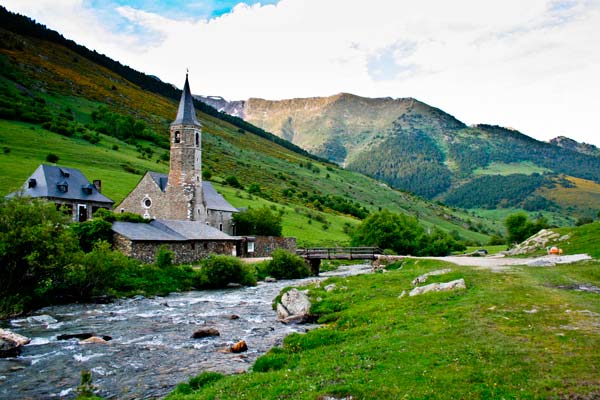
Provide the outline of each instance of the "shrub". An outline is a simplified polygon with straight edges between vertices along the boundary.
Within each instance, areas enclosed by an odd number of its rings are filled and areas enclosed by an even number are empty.
[[[111,242],[112,238],[111,223],[103,219],[97,218],[80,223],[75,223],[71,225],[72,230],[78,238],[80,248],[86,252],[91,252],[95,244],[101,241]]]
[[[46,157],[46,161],[50,163],[57,163],[59,160],[59,156],[53,153],[48,153]]]
[[[228,176],[225,180],[226,184],[235,188],[243,189],[243,187],[242,185],[235,176]]]
[[[261,193],[261,190],[260,185],[256,184],[251,184],[248,189],[248,193],[252,194],[256,194]]]
[[[294,279],[308,277],[311,273],[310,269],[302,258],[287,251],[282,249],[277,249],[272,254],[272,260],[267,264],[266,272],[271,276],[278,279]]]
[[[279,347],[275,347],[266,354],[258,358],[255,362],[252,368],[253,372],[261,372],[276,371],[281,369],[287,365],[288,360],[288,356],[285,351]]]
[[[156,256],[156,266],[160,268],[164,268],[169,267],[173,265],[173,262],[174,252],[168,249],[168,248],[165,244],[158,249]]]
[[[256,285],[256,280],[253,269],[248,265],[244,264],[239,258],[221,255],[211,255],[202,262],[200,271],[196,280],[196,286],[202,288],[224,288],[230,283],[236,283],[244,285]]]

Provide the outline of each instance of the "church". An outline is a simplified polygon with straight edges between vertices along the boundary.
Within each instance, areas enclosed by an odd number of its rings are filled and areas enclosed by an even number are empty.
[[[235,228],[232,218],[237,209],[227,202],[214,188],[210,183],[202,180],[202,152],[201,148],[202,126],[196,117],[194,105],[187,74],[176,117],[170,125],[170,169],[168,175],[149,171],[145,174],[137,185],[115,210],[117,212],[132,212],[153,220],[171,220],[200,222],[229,235],[235,235]]]

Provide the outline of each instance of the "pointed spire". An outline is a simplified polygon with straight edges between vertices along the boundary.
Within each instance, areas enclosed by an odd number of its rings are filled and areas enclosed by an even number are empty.
[[[200,122],[196,118],[192,95],[190,89],[188,79],[188,75],[186,72],[186,78],[179,105],[178,112],[176,118],[172,123],[172,125],[179,124],[188,125],[192,125],[201,126]]]

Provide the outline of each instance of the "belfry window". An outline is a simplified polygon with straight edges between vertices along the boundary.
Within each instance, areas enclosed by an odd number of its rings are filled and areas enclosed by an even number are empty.
[[[181,141],[181,133],[178,131],[177,130],[174,134],[174,143],[180,143]]]

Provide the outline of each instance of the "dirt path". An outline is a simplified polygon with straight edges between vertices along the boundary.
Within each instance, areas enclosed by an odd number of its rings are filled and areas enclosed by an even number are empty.
[[[557,264],[566,264],[584,260],[589,260],[593,258],[586,254],[576,254],[572,255],[553,256],[551,255],[533,258],[513,258],[496,255],[484,257],[464,257],[458,256],[436,257],[420,257],[426,259],[433,259],[445,261],[464,266],[477,266],[499,272],[507,270],[512,266],[518,265],[537,266],[551,266]]]

